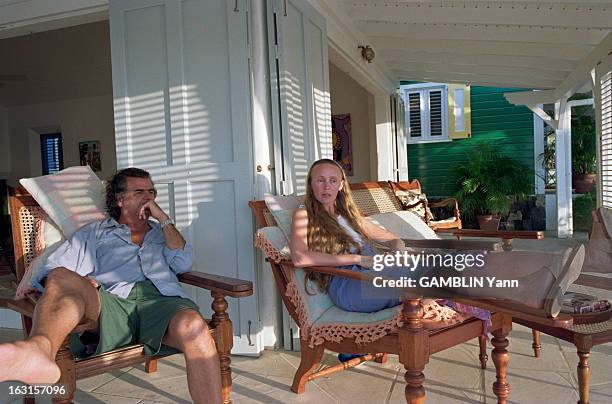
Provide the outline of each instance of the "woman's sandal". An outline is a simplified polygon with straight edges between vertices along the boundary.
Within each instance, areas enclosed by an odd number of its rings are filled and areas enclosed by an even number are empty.
[[[572,249],[568,249],[563,252],[563,255],[568,255],[557,277],[555,284],[550,289],[545,299],[544,308],[545,312],[552,317],[556,317],[560,313],[563,296],[570,286],[580,275],[585,256],[585,249],[583,244]]]

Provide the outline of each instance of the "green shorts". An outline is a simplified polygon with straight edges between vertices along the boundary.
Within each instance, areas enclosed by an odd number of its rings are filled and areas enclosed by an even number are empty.
[[[149,279],[134,285],[128,297],[124,299],[106,291],[101,286],[98,290],[101,307],[99,322],[99,335],[88,332],[80,336],[75,334],[71,335],[71,349],[75,357],[80,358],[107,352],[123,346],[139,343],[143,343],[145,355],[168,354],[180,352],[175,349],[162,345],[162,340],[172,317],[178,312],[185,309],[193,309],[199,312],[199,307],[191,300],[175,296],[163,296]],[[92,353],[91,343],[95,344],[97,339],[97,348]]]

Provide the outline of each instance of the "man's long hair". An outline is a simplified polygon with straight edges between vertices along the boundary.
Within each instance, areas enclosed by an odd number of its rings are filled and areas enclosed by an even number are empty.
[[[110,216],[119,221],[121,214],[121,209],[117,204],[117,200],[126,189],[127,179],[129,177],[152,179],[150,175],[147,171],[134,167],[130,167],[117,172],[108,182],[106,186],[106,210]]]
[[[348,183],[346,175],[341,165],[330,159],[321,159],[312,164],[308,173],[306,191],[304,202],[308,217],[307,241],[309,250],[332,254],[345,254],[357,250],[361,247],[346,232],[339,224],[336,217],[332,216],[315,197],[312,187],[312,174],[316,166],[323,164],[335,165],[340,170],[343,183],[342,189],[338,193],[335,202],[335,213],[344,217],[353,229],[361,236],[364,241],[368,240],[361,226],[362,216],[353,199]],[[307,272],[306,277],[316,283],[321,291],[327,291],[331,279],[330,275],[311,272]]]

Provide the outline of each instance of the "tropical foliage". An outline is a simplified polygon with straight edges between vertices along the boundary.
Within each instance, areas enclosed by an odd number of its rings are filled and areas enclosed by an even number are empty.
[[[533,172],[529,167],[508,156],[504,155],[490,143],[482,143],[467,155],[467,160],[455,166],[454,169],[460,189],[455,196],[460,202],[462,214],[469,218],[476,215],[495,214],[507,214],[514,200],[524,198],[533,192]]]

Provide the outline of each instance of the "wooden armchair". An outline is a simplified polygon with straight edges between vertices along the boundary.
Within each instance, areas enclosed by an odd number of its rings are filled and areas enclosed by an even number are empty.
[[[224,403],[231,403],[230,395],[232,386],[230,351],[233,345],[232,323],[227,312],[226,296],[238,298],[253,294],[253,286],[251,282],[238,279],[198,272],[188,272],[178,276],[181,282],[209,290],[213,298],[212,307],[214,313],[211,319],[207,321],[219,354],[222,380],[222,397]],[[58,382],[68,386],[67,392],[64,396],[52,398],[55,403],[71,403],[76,389],[76,380],[104,373],[145,361],[145,369],[147,373],[155,373],[157,366],[157,359],[162,356],[144,357],[142,344],[127,346],[96,356],[76,361],[69,348],[69,336],[64,342],[57,354],[56,361],[61,370],[61,376]],[[32,197],[24,193],[16,195],[14,190],[9,199],[11,212],[16,271],[18,282],[24,275],[25,269],[34,257],[34,243],[36,236],[35,216],[45,214]],[[32,326],[32,317],[37,299],[33,294],[26,300],[0,299],[0,307],[11,309],[20,313],[22,317],[24,336],[28,336]],[[72,331],[78,333],[87,330],[89,325],[81,323]],[[34,402],[34,399],[24,399],[24,401]]]
[[[268,255],[270,266],[284,303],[292,317],[300,327],[301,349],[301,362],[295,374],[291,390],[299,394],[304,392],[306,383],[317,378],[350,368],[366,360],[375,360],[381,363],[385,362],[388,354],[397,354],[406,371],[405,376],[405,395],[408,403],[423,403],[425,395],[423,371],[431,355],[435,353],[480,336],[482,332],[482,321],[472,317],[460,323],[440,329],[425,329],[421,299],[405,299],[395,318],[384,324],[385,328],[368,329],[370,323],[366,321],[359,321],[342,325],[346,329],[357,327],[352,337],[347,337],[341,332],[318,333],[315,338],[314,324],[305,324],[303,320],[306,305],[295,293],[302,276],[296,274],[300,269],[294,267],[292,262],[286,257]],[[505,403],[509,395],[510,388],[506,381],[506,369],[509,355],[506,349],[508,342],[506,338],[511,328],[511,315],[499,311],[492,314],[490,331],[493,335],[492,343],[494,348],[492,355],[496,368],[497,380],[492,387],[500,403]],[[359,354],[366,354],[365,357],[353,359],[348,362],[318,370],[325,349],[337,352]],[[251,201],[249,204],[256,218],[258,229],[276,225],[264,201]],[[303,270],[367,281],[371,281],[370,275],[333,267],[310,267]],[[343,318],[356,315],[370,316],[377,313],[359,313],[345,312],[334,306],[324,310],[315,323],[332,311],[338,312],[338,317]],[[460,243],[454,240],[421,240],[423,247],[448,248],[448,242]],[[323,329],[327,324],[320,324]],[[472,304],[466,300],[465,304]],[[446,245],[441,246],[440,241]]]

